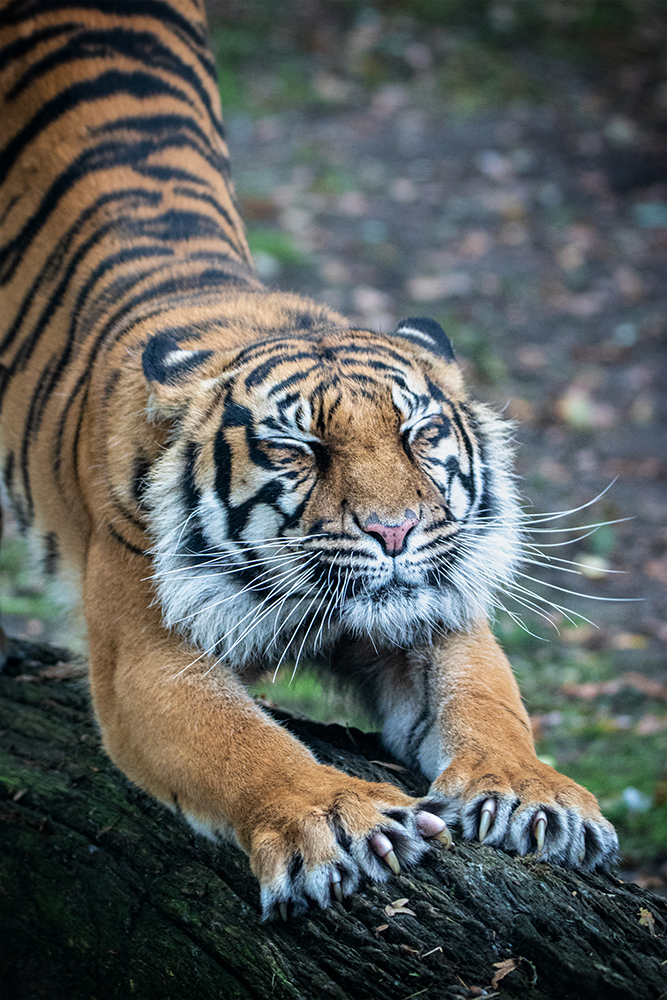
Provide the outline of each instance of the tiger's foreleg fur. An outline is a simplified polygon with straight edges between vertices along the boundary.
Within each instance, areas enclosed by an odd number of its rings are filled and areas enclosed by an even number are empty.
[[[378,669],[382,677],[372,707],[383,722],[383,740],[390,750],[412,767],[420,770],[432,781],[431,796],[444,807],[441,814],[450,825],[461,828],[464,836],[521,855],[529,852],[568,867],[594,868],[612,863],[617,858],[618,842],[613,826],[603,817],[593,794],[540,760],[536,755],[530,722],[507,658],[485,622],[467,632],[436,639],[429,649],[409,652],[385,661]]]

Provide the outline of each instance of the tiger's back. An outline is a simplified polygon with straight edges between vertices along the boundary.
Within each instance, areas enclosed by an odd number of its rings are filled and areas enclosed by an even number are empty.
[[[229,179],[228,154],[221,125],[215,69],[208,51],[201,3],[102,2],[93,4],[7,2],[0,13],[1,75],[0,160],[0,291],[2,306],[0,409],[3,429],[2,464],[6,487],[21,523],[46,535],[51,549],[58,540],[80,564],[82,527],[90,518],[81,501],[81,441],[92,392],[101,392],[112,405],[118,367],[105,362],[105,384],[92,386],[93,373],[101,360],[120,351],[143,316],[176,311],[180,323],[189,297],[194,315],[222,288],[258,288]],[[76,531],[67,528],[74,509]]]

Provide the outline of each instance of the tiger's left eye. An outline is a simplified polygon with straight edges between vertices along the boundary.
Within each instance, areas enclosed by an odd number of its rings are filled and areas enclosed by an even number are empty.
[[[429,414],[406,429],[405,434],[406,438],[409,443],[413,443],[417,440],[429,440],[429,438],[436,438],[442,436],[444,427],[441,414]]]
[[[312,464],[315,458],[311,444],[297,439],[281,438],[277,439],[267,438],[261,440],[261,447],[268,459],[275,465],[298,466],[304,467]]]

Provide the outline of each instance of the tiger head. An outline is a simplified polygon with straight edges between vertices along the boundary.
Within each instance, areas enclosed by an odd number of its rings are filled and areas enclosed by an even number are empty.
[[[370,638],[376,647],[429,642],[434,631],[464,628],[490,611],[497,592],[512,580],[520,545],[520,516],[510,468],[512,458],[508,426],[486,407],[468,400],[449,340],[435,320],[408,319],[391,336],[347,328],[269,337],[232,352],[183,348],[167,334],[154,337],[144,351],[143,368],[152,392],[153,412],[176,420],[170,443],[152,470],[148,493],[157,585],[168,625],[178,628],[199,647],[241,669],[311,655],[348,635]]]

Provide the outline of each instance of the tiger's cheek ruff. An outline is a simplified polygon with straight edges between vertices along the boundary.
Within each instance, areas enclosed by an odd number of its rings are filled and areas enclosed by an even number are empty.
[[[512,584],[520,563],[524,537],[521,525],[521,512],[513,472],[513,450],[510,439],[512,426],[498,417],[492,410],[482,404],[470,404],[470,416],[475,426],[479,452],[479,474],[475,503],[459,534],[458,549],[449,573],[453,587],[475,611],[472,616],[469,611],[462,621],[467,625],[483,616],[476,613],[476,604],[486,618],[497,605],[496,594]]]
[[[292,642],[298,648],[300,622],[303,630],[313,625],[313,608],[304,598],[313,582],[316,557],[301,544],[301,532],[292,525],[308,491],[302,477],[286,477],[282,483],[268,463],[254,464],[245,446],[245,429],[234,426],[215,431],[215,443],[187,443],[187,435],[172,444],[153,467],[145,499],[150,515],[156,587],[166,624],[179,632],[200,650],[213,654],[241,672],[251,663],[270,666]],[[335,628],[319,629],[319,643],[332,641]]]

